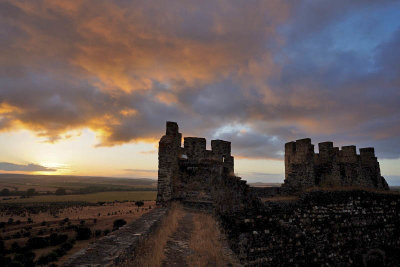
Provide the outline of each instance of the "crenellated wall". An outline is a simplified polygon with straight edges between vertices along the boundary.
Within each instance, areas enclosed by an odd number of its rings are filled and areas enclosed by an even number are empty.
[[[180,200],[185,204],[200,209],[213,210],[229,238],[229,244],[245,266],[398,266],[400,262],[400,194],[378,190],[373,192],[362,190],[342,191],[321,191],[303,192],[291,197],[279,196],[277,201],[262,202],[260,198],[285,193],[296,192],[304,188],[322,185],[360,186],[381,189],[388,189],[386,182],[380,175],[379,165],[373,148],[362,148],[358,156],[355,146],[334,147],[332,141],[318,144],[319,153],[314,153],[314,146],[308,138],[285,144],[285,185],[280,188],[250,188],[244,180],[233,175],[234,165],[230,142],[219,140],[211,141],[211,150],[206,150],[206,138],[186,137],[181,148],[181,137],[177,123],[167,122],[166,136],[161,137],[159,151],[159,184],[157,202],[163,204],[171,200]]]
[[[176,122],[167,122],[166,127],[166,134],[160,139],[159,146],[159,162],[157,203],[164,203],[174,199],[192,201],[196,200],[201,201],[212,201],[211,184],[224,177],[233,176],[234,170],[234,158],[231,154],[231,142],[220,140],[211,140],[211,150],[206,150],[206,139],[197,137],[184,137],[184,147],[181,147],[181,142],[182,136]]]
[[[358,156],[355,146],[343,146],[341,150],[337,147],[334,147],[332,142],[318,143],[319,153],[314,153],[314,146],[309,138],[290,142],[285,144],[285,181],[283,189],[291,193],[310,187],[317,186],[358,186],[388,190],[388,186],[385,180],[381,175],[380,170],[379,163],[375,157],[374,148],[361,148]]]

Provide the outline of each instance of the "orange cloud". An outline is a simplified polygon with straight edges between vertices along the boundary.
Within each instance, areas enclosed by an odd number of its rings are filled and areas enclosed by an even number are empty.
[[[389,117],[393,125],[398,124],[398,93],[376,101],[376,93],[369,88],[392,88],[399,84],[385,73],[396,73],[396,60],[387,68],[375,68],[385,70],[374,76],[357,73],[353,76],[345,67],[355,58],[333,54],[334,64],[313,65],[314,53],[304,54],[302,50],[289,51],[300,39],[315,23],[308,23],[308,16],[297,16],[308,9],[303,7],[295,11],[297,5],[289,1],[235,1],[229,0],[179,1],[128,1],[88,0],[66,1],[61,0],[15,1],[1,2],[0,17],[0,30],[8,38],[1,38],[0,69],[0,131],[10,131],[20,128],[28,129],[52,142],[67,138],[73,132],[88,128],[97,133],[100,146],[118,145],[139,140],[153,142],[159,138],[166,120],[181,121],[184,133],[211,136],[224,124],[250,124],[251,131],[237,133],[237,138],[242,140],[243,147],[252,147],[251,151],[241,150],[241,155],[256,157],[276,157],[276,153],[269,153],[259,144],[266,141],[275,152],[280,146],[270,136],[279,136],[281,141],[301,135],[334,134],[346,128],[348,136],[359,136],[363,125],[370,138],[388,138],[397,134],[398,128],[385,126],[374,128],[367,122]],[[398,46],[395,38],[384,51],[389,51]],[[254,141],[248,144],[243,136],[251,136]],[[343,73],[341,78],[332,78],[336,72]],[[301,28],[297,29],[296,20],[302,20]],[[380,57],[393,59],[391,54]],[[296,38],[288,35],[293,31]],[[367,105],[368,113],[362,110]],[[385,62],[377,57],[377,62]]]
[[[44,0],[39,2],[23,1],[6,1],[11,16],[3,18],[5,25],[13,29],[13,34],[9,36],[8,56],[2,55],[3,59],[16,69],[15,79],[20,79],[17,85],[11,84],[6,91],[2,109],[3,117],[7,116],[7,123],[1,124],[1,129],[10,129],[11,125],[29,129],[53,142],[61,138],[62,134],[76,129],[89,128],[97,132],[103,144],[121,143],[139,139],[155,140],[153,136],[131,133],[136,130],[124,125],[134,120],[144,119],[142,112],[133,105],[138,105],[137,98],[153,98],[163,104],[172,107],[178,105],[188,112],[187,103],[180,104],[179,92],[190,88],[194,90],[208,84],[224,80],[234,72],[240,72],[248,62],[254,62],[254,56],[260,54],[263,49],[263,40],[276,36],[274,28],[288,16],[288,5],[280,1],[257,2],[250,5],[236,5],[229,1],[190,2],[160,3],[156,8],[148,2],[124,3],[117,1],[78,1]],[[157,91],[158,84],[168,84],[168,90]],[[270,55],[263,55],[264,60],[271,64]],[[23,94],[32,98],[31,102],[24,101]],[[256,76],[262,76],[264,68],[260,68]],[[254,63],[245,68],[252,72]],[[12,86],[19,86],[19,96]],[[155,91],[148,96],[145,91]]]

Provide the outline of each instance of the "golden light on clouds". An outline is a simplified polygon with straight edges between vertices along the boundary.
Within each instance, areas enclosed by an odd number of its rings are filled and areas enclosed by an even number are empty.
[[[31,147],[47,151],[47,143],[61,153],[67,149],[57,150],[60,144],[90,143],[94,151],[123,150],[125,146],[141,146],[146,142],[153,146],[165,130],[164,125],[167,120],[177,121],[186,135],[231,139],[237,157],[247,158],[282,159],[281,147],[285,141],[309,136],[318,141],[332,140],[345,143],[374,145],[388,157],[398,157],[399,153],[394,148],[399,141],[399,126],[398,54],[399,40],[398,5],[392,3],[378,7],[364,1],[344,1],[340,2],[268,0],[245,1],[227,0],[182,1],[62,0],[6,0],[0,2],[0,133],[7,142],[25,142],[25,139],[13,139],[9,134],[17,136],[26,130],[35,135],[35,139],[26,139],[34,143],[38,142],[46,148]],[[65,164],[82,173],[89,173],[95,167],[88,162],[84,168],[75,161],[32,158],[20,151],[10,159],[4,156],[3,161],[23,166],[31,163],[41,165],[50,163]],[[154,162],[152,153],[139,153],[132,147],[136,156],[133,160],[146,164],[144,159]],[[222,133],[217,132],[228,125],[244,125],[246,130],[233,127]],[[366,17],[376,22],[373,28],[365,26]],[[101,171],[109,173],[118,172],[111,165]],[[132,169],[151,169],[155,166],[138,167]],[[80,153],[80,146],[75,146],[76,153]],[[9,151],[3,155],[14,155]],[[117,152],[112,155],[120,159]]]

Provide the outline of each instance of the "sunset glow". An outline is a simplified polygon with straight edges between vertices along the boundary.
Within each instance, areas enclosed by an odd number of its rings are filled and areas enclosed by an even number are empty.
[[[382,173],[390,184],[400,184],[400,3],[396,1],[286,1],[277,0],[269,1],[114,1],[64,0],[19,1],[5,0],[0,3],[0,172],[157,178],[157,142],[164,133],[166,121],[176,121],[187,136],[204,136],[209,141],[216,138],[231,141],[238,174],[248,181],[283,182],[283,147],[285,142],[306,137],[311,137],[314,143],[330,140],[339,145],[373,146],[381,164]]]

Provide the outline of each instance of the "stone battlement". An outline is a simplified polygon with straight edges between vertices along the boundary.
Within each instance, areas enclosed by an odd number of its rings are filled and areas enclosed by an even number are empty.
[[[231,154],[231,142],[220,140],[211,140],[211,150],[206,150],[206,139],[197,137],[185,137],[183,147],[181,146],[182,142],[182,135],[179,131],[178,123],[173,122],[166,122],[166,134],[160,139],[159,146],[158,194],[156,202],[161,203],[174,199],[187,199],[191,197],[198,199],[209,200],[210,196],[209,187],[211,180],[224,175],[230,175],[234,173],[234,158]]]
[[[333,142],[323,142],[318,144],[319,153],[314,153],[314,146],[308,138],[285,143],[285,182],[283,187],[291,192],[298,191],[307,187],[320,186],[357,186],[374,188],[387,190],[388,186],[384,178],[381,176],[379,164],[375,155],[374,148],[360,148],[360,154],[357,155],[356,146],[344,146],[340,149],[333,146]]]
[[[334,266],[371,266],[370,262],[384,263],[379,266],[398,266],[400,246],[398,226],[399,225],[400,201],[399,195],[386,192],[368,192],[364,190],[326,191],[297,192],[308,187],[331,185],[365,187],[381,189],[388,189],[386,181],[380,174],[379,165],[373,148],[362,148],[358,155],[355,146],[334,147],[332,141],[318,144],[319,153],[314,153],[314,146],[309,138],[285,144],[285,184],[279,188],[250,188],[243,179],[233,175],[234,159],[231,155],[231,142],[219,140],[211,140],[211,150],[206,150],[206,138],[186,137],[182,148],[182,136],[176,123],[167,122],[167,130],[159,144],[159,171],[157,203],[163,204],[171,200],[179,200],[184,204],[197,209],[212,210],[219,219],[220,224],[227,236],[229,244],[244,266],[304,266],[328,264]],[[287,193],[300,193],[292,199],[274,199],[264,203],[259,199]]]

